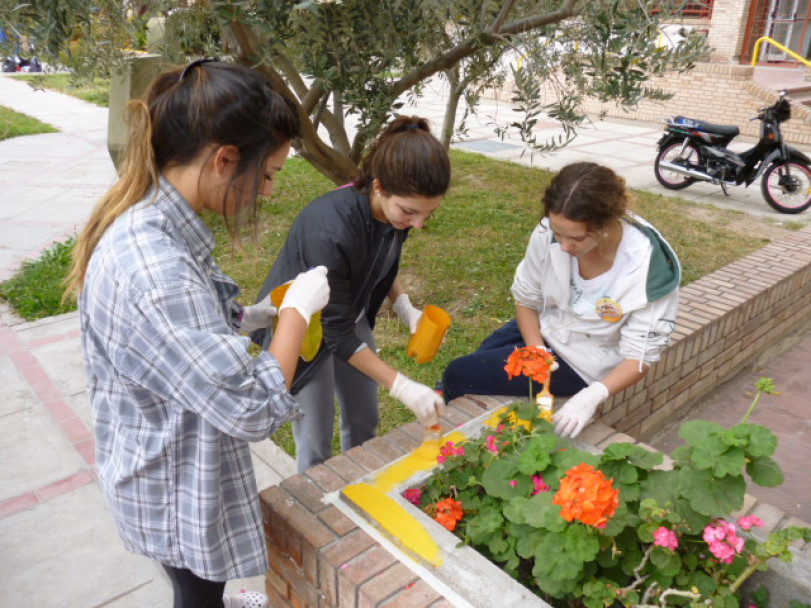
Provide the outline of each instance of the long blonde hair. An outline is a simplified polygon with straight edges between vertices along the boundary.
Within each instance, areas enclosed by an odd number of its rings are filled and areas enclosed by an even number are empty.
[[[161,172],[171,166],[182,166],[191,162],[209,145],[236,145],[241,155],[229,185],[229,190],[248,190],[239,199],[255,203],[264,175],[263,166],[267,157],[301,134],[298,115],[291,103],[273,90],[267,80],[257,72],[240,65],[200,59],[183,69],[178,68],[159,75],[150,85],[143,100],[131,101],[127,107],[130,119],[129,134],[119,178],[97,204],[75,246],[71,270],[65,280],[65,298],[78,294],[83,286],[89,261],[100,240],[116,219],[141,200],[158,184]]]

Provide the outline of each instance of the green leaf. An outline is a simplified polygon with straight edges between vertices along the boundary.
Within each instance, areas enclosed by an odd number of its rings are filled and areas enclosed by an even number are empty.
[[[742,476],[727,476],[720,478],[715,478],[709,470],[699,470],[688,467],[679,471],[679,479],[678,488],[682,495],[688,500],[691,507],[700,514],[712,516],[734,512],[742,508],[745,489],[745,482]]]
[[[535,436],[530,439],[520,456],[518,464],[519,470],[525,475],[532,475],[543,471],[551,464],[551,459],[550,454],[554,451],[557,441],[555,435],[545,434],[543,435]]]
[[[539,531],[535,531],[518,539],[516,545],[516,554],[522,558],[528,559],[533,557],[538,549],[546,534]]]
[[[573,580],[577,578],[582,569],[584,561],[567,549],[567,534],[559,533],[548,533],[540,540],[534,555],[535,563],[533,569],[533,575],[537,577],[542,573],[546,574],[551,580],[558,581],[569,579]]]
[[[505,554],[510,550],[510,543],[501,535],[494,535],[490,540],[488,544],[488,548],[495,558],[499,561],[506,561],[509,556]]]
[[[651,555],[651,561],[658,569],[661,573],[667,576],[675,576],[680,572],[682,564],[679,554],[664,547],[655,547]]]
[[[492,533],[501,529],[504,519],[499,509],[491,506],[480,510],[480,512],[469,519],[466,531],[471,541],[475,544],[483,544],[488,542]]]
[[[771,457],[766,456],[750,461],[746,467],[746,471],[750,476],[753,482],[764,487],[776,487],[783,483],[784,479],[783,473],[779,465]]]
[[[614,516],[608,522],[607,526],[602,530],[602,534],[607,537],[615,537],[627,528],[634,528],[641,522],[640,518],[635,514],[628,510],[627,503],[621,499]]]
[[[511,459],[499,459],[494,461],[490,467],[483,472],[482,479],[482,483],[487,494],[502,499],[508,499],[519,496],[527,496],[530,492],[531,485],[531,480],[524,476],[518,476],[518,468],[515,462]],[[515,485],[510,484],[511,481],[515,482]]]
[[[610,444],[604,451],[599,468],[609,475],[608,471],[602,467],[610,460],[624,462],[635,467],[646,469],[652,469],[663,462],[664,456],[661,452],[648,450],[640,446],[625,442]]]
[[[747,452],[750,458],[758,458],[766,456],[772,456],[776,449],[778,441],[774,433],[769,429],[761,425],[749,423],[735,425],[732,430],[742,436],[748,438],[748,447]]]
[[[679,430],[679,436],[683,438],[690,445],[695,446],[703,443],[714,433],[722,432],[725,430],[723,426],[717,423],[704,420],[692,420],[682,424]]]
[[[526,515],[528,512],[528,505],[530,498],[519,496],[511,499],[505,503],[503,511],[504,517],[509,521],[518,524],[527,524]]]
[[[729,449],[718,457],[713,464],[712,471],[716,476],[721,477],[729,475],[736,476],[741,475],[746,465],[746,457],[744,451],[740,448],[734,447]]]

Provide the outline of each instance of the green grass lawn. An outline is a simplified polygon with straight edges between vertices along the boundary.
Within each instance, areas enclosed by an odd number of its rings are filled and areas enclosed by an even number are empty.
[[[55,90],[70,95],[102,107],[109,107],[109,90],[110,82],[108,78],[98,78],[91,82],[86,79],[80,79],[69,73],[40,73],[34,74],[30,73],[16,76],[14,78],[29,81],[34,87]]]
[[[0,140],[8,139],[19,136],[47,133],[58,132],[56,128],[27,115],[15,111],[10,108],[0,105]]]
[[[452,325],[437,359],[421,366],[406,356],[408,330],[386,306],[381,313],[374,331],[382,359],[412,378],[432,387],[452,359],[471,352],[489,333],[513,317],[513,303],[509,291],[515,267],[523,256],[531,232],[540,216],[540,196],[553,175],[547,171],[494,160],[477,154],[452,151],[453,179],[451,191],[425,229],[414,231],[405,246],[401,273],[415,305],[436,304],[451,313]],[[290,224],[304,204],[335,186],[300,158],[291,158],[278,178],[275,197],[263,201],[255,238],[246,234],[236,246],[230,242],[222,217],[207,215],[206,220],[213,228],[219,244],[215,255],[226,273],[243,286],[245,302],[252,302],[286,236]],[[690,209],[699,207],[678,199],[636,192],[636,211],[661,229],[678,253],[684,268],[684,283],[695,280],[765,245],[769,240],[724,228],[742,214],[702,206],[702,219],[691,219]],[[381,389],[381,412],[380,435],[413,418],[410,412]],[[22,314],[24,309],[14,296],[18,292],[35,304],[46,299],[18,287],[13,292],[3,283],[0,292]],[[295,450],[289,425],[274,437],[290,454]],[[62,266],[53,274],[64,276]],[[60,310],[49,309],[44,315],[54,314]]]

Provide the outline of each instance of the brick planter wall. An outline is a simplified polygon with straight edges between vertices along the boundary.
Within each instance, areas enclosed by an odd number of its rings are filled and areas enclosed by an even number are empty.
[[[682,292],[680,312],[674,341],[644,381],[607,401],[600,421],[589,426],[580,437],[599,448],[618,441],[631,441],[652,431],[708,394],[718,383],[744,369],[753,356],[811,319],[811,227],[807,227],[685,287]],[[323,502],[323,498],[415,449],[422,440],[422,428],[413,422],[347,452],[260,493],[272,566],[265,579],[272,606],[317,607],[444,607],[452,605],[333,505]],[[468,396],[450,403],[442,424],[450,429],[507,402],[508,398]],[[765,521],[764,533],[786,525],[804,525],[772,506],[748,496],[742,513],[753,513]],[[811,546],[802,547],[803,554],[811,556]]]
[[[603,407],[601,421],[632,436],[644,438],[651,436],[676,414],[683,413],[723,382],[747,367],[755,356],[787,334],[811,320],[811,227],[806,227],[686,286],[681,291],[678,322],[671,344],[643,381],[614,396]]]

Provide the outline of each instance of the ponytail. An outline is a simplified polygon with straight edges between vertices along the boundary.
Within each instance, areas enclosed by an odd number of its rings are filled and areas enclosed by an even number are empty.
[[[384,129],[372,144],[360,165],[359,174],[354,181],[358,188],[368,188],[374,179],[378,179],[382,188],[386,193],[401,196],[417,196],[430,197],[443,196],[450,187],[450,161],[446,150],[439,140],[431,134],[427,120],[417,116],[397,118]]]
[[[193,62],[184,69],[175,69],[159,75],[150,85],[143,100],[131,101],[127,107],[130,119],[129,134],[119,179],[97,204],[74,249],[72,269],[65,281],[65,299],[81,291],[90,259],[98,243],[113,222],[158,186],[161,173],[168,167],[191,164],[209,145],[232,145],[238,148],[240,157],[225,194],[226,200],[233,192],[239,192],[237,198],[255,207],[267,157],[301,134],[297,111],[293,104],[272,89],[268,81],[259,73],[244,66],[206,59]]]
[[[89,261],[96,246],[111,224],[128,209],[144,198],[150,188],[158,183],[158,172],[151,143],[151,119],[146,104],[140,100],[135,100],[128,103],[127,108],[130,118],[130,129],[119,179],[106,193],[95,206],[83,231],[76,242],[71,269],[65,280],[65,291],[63,301],[81,290]]]

